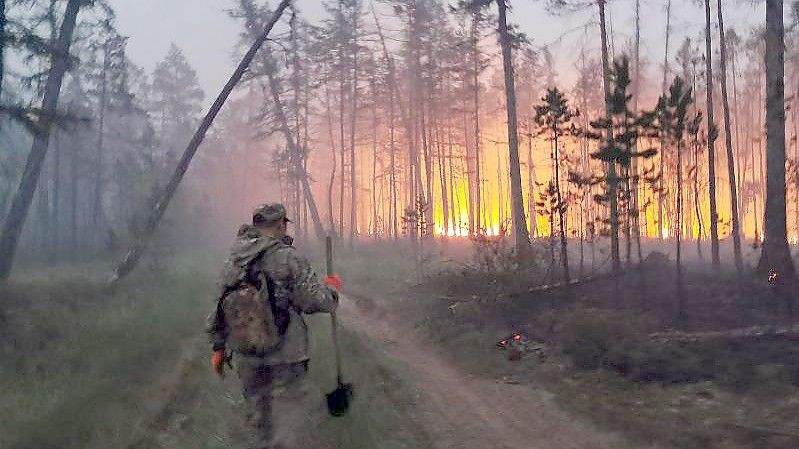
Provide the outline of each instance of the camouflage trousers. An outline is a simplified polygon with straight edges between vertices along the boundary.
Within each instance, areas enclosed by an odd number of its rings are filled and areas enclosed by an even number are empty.
[[[313,401],[307,389],[307,362],[279,365],[265,365],[259,357],[239,357],[237,361],[238,374],[241,379],[246,410],[246,431],[250,449],[293,449],[299,447],[299,437],[308,432],[316,423],[322,409],[321,401]],[[320,403],[315,407],[314,402]]]

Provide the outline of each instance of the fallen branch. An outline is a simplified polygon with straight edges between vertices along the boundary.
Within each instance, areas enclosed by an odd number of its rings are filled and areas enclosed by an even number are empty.
[[[621,277],[628,273],[626,272],[622,272],[617,275],[610,273],[599,274],[585,277],[584,278],[572,280],[568,282],[560,282],[551,284],[547,284],[531,287],[526,290],[518,292],[510,293],[506,296],[512,297],[532,293],[537,293],[548,292],[562,288],[570,287],[587,284],[606,279],[611,279],[615,276]]]
[[[673,341],[678,342],[692,342],[707,341],[721,339],[738,339],[779,337],[784,338],[799,337],[799,333],[795,328],[785,327],[761,326],[751,326],[753,327],[731,329],[716,331],[690,332],[672,331],[674,332],[661,332],[649,334],[649,338],[653,340],[667,342]]]
[[[738,422],[727,422],[728,425],[750,431],[769,434],[781,436],[785,436],[795,438],[799,438],[799,430],[795,430],[781,429],[769,427],[746,424]]]

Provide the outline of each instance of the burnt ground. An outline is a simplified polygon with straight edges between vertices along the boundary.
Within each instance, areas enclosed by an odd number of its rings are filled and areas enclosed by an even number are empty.
[[[472,272],[450,270],[426,278],[423,283],[392,292],[391,310],[418,329],[430,343],[445,349],[457,364],[474,373],[553,393],[555,402],[608,431],[620,432],[639,444],[681,448],[794,448],[799,446],[799,428],[793,419],[799,410],[799,342],[794,333],[724,338],[725,330],[757,326],[786,328],[788,305],[763,280],[731,273],[718,273],[691,265],[686,268],[682,314],[671,264],[663,263],[632,271],[619,279],[604,277],[570,287],[528,291],[514,274],[489,274],[480,279]],[[520,331],[546,349],[512,362],[496,342]],[[714,338],[652,338],[652,334],[670,335],[676,333],[716,333]]]

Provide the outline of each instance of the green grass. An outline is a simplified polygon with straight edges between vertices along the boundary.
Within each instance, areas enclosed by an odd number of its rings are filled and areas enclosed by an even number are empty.
[[[113,294],[103,293],[100,272],[87,270],[76,275],[67,271],[42,272],[16,280],[0,291],[7,328],[0,349],[3,361],[0,372],[4,381],[0,387],[0,448],[56,448],[121,447],[131,438],[140,424],[136,418],[156,401],[153,385],[158,385],[161,374],[171,371],[186,340],[197,334],[210,307],[214,289],[212,278],[195,270],[175,270],[166,277],[134,277]]]
[[[0,330],[0,375],[4,380],[0,387],[0,447],[7,449],[67,449],[146,448],[150,447],[228,449],[242,446],[242,401],[237,376],[232,372],[221,382],[208,369],[209,348],[203,334],[204,318],[213,305],[217,267],[209,263],[211,258],[199,255],[164,265],[170,268],[158,274],[143,270],[122,284],[113,295],[104,292],[101,283],[108,271],[91,265],[54,270],[32,270],[1,289],[3,326]],[[412,405],[400,392],[404,383],[394,375],[394,363],[369,342],[345,329],[342,334],[346,381],[355,384],[356,396],[349,414],[342,418],[323,417],[318,428],[308,431],[308,447],[365,449],[431,446],[408,419]],[[329,315],[309,316],[311,331],[311,390],[323,407],[324,395],[335,387]],[[369,264],[368,258],[351,258],[342,271],[354,275]]]

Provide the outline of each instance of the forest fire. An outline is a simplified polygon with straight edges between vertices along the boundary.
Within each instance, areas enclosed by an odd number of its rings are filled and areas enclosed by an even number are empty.
[[[0,0],[0,396],[0,447],[84,449],[172,447],[391,448],[550,448],[603,449],[649,446],[709,449],[799,449],[799,329],[795,326],[799,227],[799,0],[730,1],[714,0]]]

